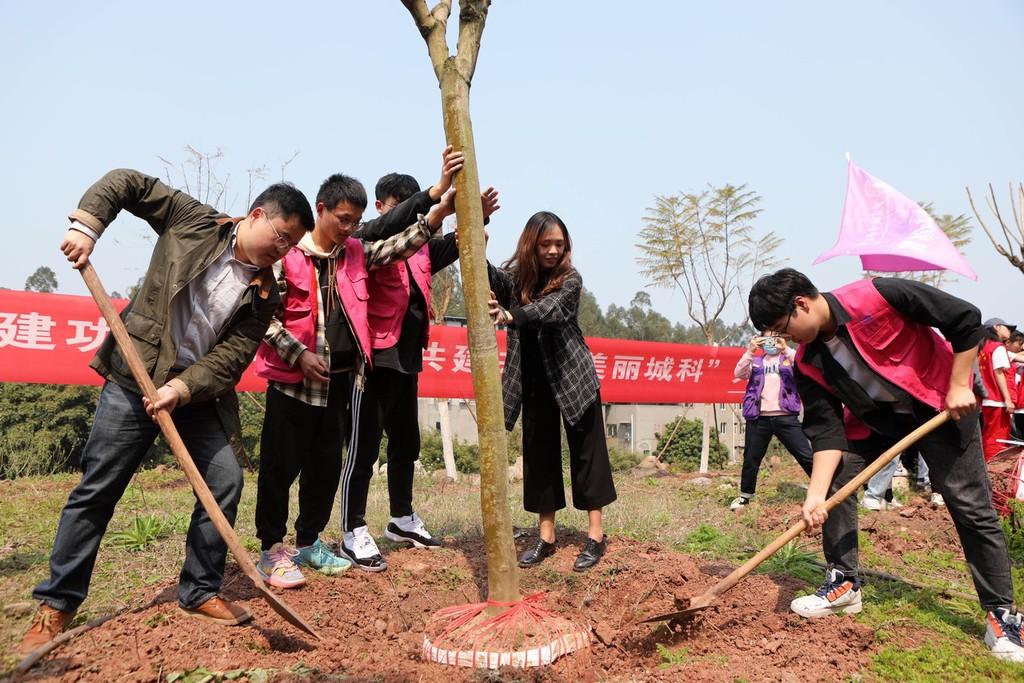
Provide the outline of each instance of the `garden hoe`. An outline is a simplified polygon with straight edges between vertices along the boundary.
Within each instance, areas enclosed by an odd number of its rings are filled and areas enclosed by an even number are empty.
[[[195,465],[168,412],[160,409],[155,416],[164,437],[202,505],[239,565],[271,607],[286,620],[301,630],[318,639],[319,635],[313,628],[280,598],[270,591],[259,574],[255,565],[221,510]],[[87,262],[81,269],[82,276],[107,323],[123,356],[130,368],[133,376],[146,397],[154,404],[158,398],[156,387],[146,371],[121,319],[111,303],[105,290],[91,263]]]
[[[732,588],[761,564],[784,546],[807,529],[807,523],[801,519],[754,556],[704,593],[687,600],[685,608],[672,612],[645,619],[641,623],[665,621],[682,624],[699,612],[713,606],[720,596]],[[948,421],[950,417],[948,411],[943,411],[910,433],[882,454],[848,483],[825,501],[825,511],[830,511],[864,485],[870,478],[901,453],[920,439]]]

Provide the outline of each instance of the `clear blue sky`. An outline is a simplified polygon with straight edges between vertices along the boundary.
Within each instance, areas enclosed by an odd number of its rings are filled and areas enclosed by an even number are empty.
[[[765,198],[758,227],[784,236],[783,258],[827,289],[859,276],[859,263],[849,256],[810,266],[836,239],[846,180],[844,151],[867,170],[915,199],[933,202],[942,213],[970,213],[964,189],[994,182],[1005,204],[1008,181],[1024,181],[1024,91],[1020,87],[1020,65],[1024,63],[1024,4],[1018,0],[810,2],[552,2],[548,0],[494,0],[485,33],[473,90],[472,110],[482,177],[502,190],[503,206],[491,230],[490,258],[507,258],[526,217],[542,208],[563,216],[575,239],[575,262],[601,305],[626,304],[644,284],[634,263],[641,217],[655,195],[700,189],[709,184],[746,183]],[[424,45],[399,0],[333,2],[19,3],[0,0],[0,97],[5,253],[0,285],[17,289],[40,264],[55,268],[63,293],[86,293],[56,248],[83,189],[110,168],[125,166],[162,175],[159,156],[182,161],[186,143],[208,152],[221,147],[235,214],[245,210],[246,169],[266,164],[273,170],[299,150],[284,175],[312,197],[323,178],[338,170],[357,176],[369,187],[386,171],[410,172],[425,186],[436,178],[443,141],[439,96]],[[950,290],[977,303],[985,314],[1024,321],[1018,296],[1024,276],[998,256],[979,229],[966,254],[980,281],[961,281]],[[94,260],[109,289],[123,290],[144,272],[150,247],[143,223],[126,216],[100,241]],[[674,320],[684,320],[684,301],[664,290],[652,290],[655,307]]]

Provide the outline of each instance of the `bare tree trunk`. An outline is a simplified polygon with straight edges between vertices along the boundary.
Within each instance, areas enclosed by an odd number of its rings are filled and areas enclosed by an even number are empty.
[[[443,121],[447,142],[465,153],[464,168],[455,176],[457,229],[460,248],[460,261],[467,320],[480,449],[481,504],[487,566],[488,598],[500,602],[514,602],[520,599],[518,574],[507,490],[507,447],[496,334],[488,312],[489,291],[479,176],[469,106],[469,92],[490,0],[460,0],[457,55],[450,56],[445,34],[452,1],[440,0],[431,11],[424,0],[401,0],[412,16],[427,46],[433,68],[441,89]],[[501,612],[505,607],[487,608],[490,613]]]
[[[729,465],[735,465],[738,460],[736,452],[736,440],[737,424],[738,424],[735,407],[731,407],[729,411],[730,413],[730,421],[731,443],[729,458]]]
[[[507,489],[507,446],[496,334],[488,312],[489,291],[479,179],[469,109],[469,86],[454,67],[445,69],[441,79],[444,125],[449,143],[465,152],[465,165],[455,179],[461,270],[468,325],[468,333],[476,401],[481,464],[481,504],[488,565],[488,596],[492,601],[511,602],[519,599],[519,583]]]
[[[443,458],[446,474],[451,480],[458,481],[458,472],[456,466],[454,455],[450,416],[448,399],[436,399],[438,409],[442,446]]]
[[[711,404],[704,404],[702,423],[702,435],[700,465],[699,470],[702,473],[707,473],[709,469],[709,459],[710,441],[709,422],[711,418]]]

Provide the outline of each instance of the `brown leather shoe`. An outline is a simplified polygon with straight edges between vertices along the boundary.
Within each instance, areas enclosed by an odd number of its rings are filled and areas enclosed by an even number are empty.
[[[24,656],[52,640],[67,628],[74,616],[75,612],[63,612],[55,609],[44,603],[41,603],[33,619],[18,648],[19,655]]]
[[[194,608],[190,609],[179,606],[180,610],[191,617],[222,625],[239,625],[249,620],[253,617],[247,610],[216,595]]]

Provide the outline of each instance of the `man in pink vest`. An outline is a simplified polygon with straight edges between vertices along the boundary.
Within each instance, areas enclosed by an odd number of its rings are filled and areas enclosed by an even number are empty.
[[[791,610],[805,617],[861,612],[861,583],[858,575],[857,502],[852,496],[828,513],[823,506],[827,496],[848,482],[892,444],[944,409],[955,419],[920,440],[917,446],[928,465],[933,488],[942,494],[958,532],[980,602],[987,615],[986,643],[997,658],[1024,663],[1024,649],[1020,639],[1021,615],[1015,610],[1009,557],[1002,528],[991,501],[991,489],[982,453],[971,374],[983,330],[979,311],[969,303],[916,281],[893,278],[862,280],[830,292],[820,293],[805,275],[788,268],[759,279],[748,295],[751,323],[800,343],[797,359],[797,384],[805,409],[803,427],[814,451],[811,481],[802,514],[810,529],[822,525],[824,553],[828,566],[825,583],[814,594],[792,600]]]
[[[454,210],[450,176],[461,166],[461,154],[437,187],[431,189],[442,200],[404,230],[388,239],[370,244],[351,237],[367,204],[365,189],[356,179],[337,173],[321,184],[316,200],[314,229],[275,268],[282,303],[256,355],[256,373],[269,380],[261,447],[255,522],[263,550],[256,568],[269,584],[282,588],[298,587],[306,582],[296,563],[328,575],[338,574],[351,566],[347,559],[336,556],[319,538],[329,519],[342,468],[342,451],[348,435],[356,433],[366,368],[371,364],[372,344],[367,320],[368,278],[371,271],[414,256]],[[299,477],[299,512],[296,522],[296,550],[285,545],[289,489]]]
[[[341,511],[344,536],[341,551],[363,571],[381,572],[388,567],[365,521],[369,485],[379,453],[382,435],[387,434],[387,477],[390,517],[384,536],[392,541],[430,550],[441,545],[413,508],[413,485],[415,465],[420,449],[418,413],[418,375],[422,369],[422,350],[428,345],[431,314],[431,281],[433,274],[452,264],[459,256],[454,232],[431,240],[406,261],[376,270],[370,275],[368,317],[373,350],[372,370],[367,376],[357,434],[345,465],[341,483]],[[381,177],[375,189],[377,211],[384,217],[420,194],[419,184],[411,175],[392,173]],[[387,232],[380,223],[364,225],[357,234],[360,239],[371,241],[386,238]],[[497,208],[497,193],[490,189],[481,196],[485,219]]]

